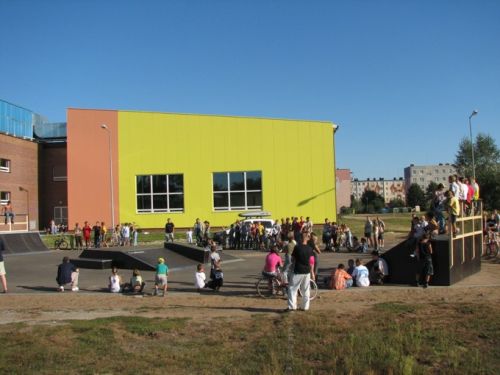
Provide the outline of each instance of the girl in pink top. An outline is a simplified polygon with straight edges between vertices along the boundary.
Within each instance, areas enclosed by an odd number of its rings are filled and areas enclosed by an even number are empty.
[[[266,276],[276,276],[276,267],[280,266],[284,266],[283,265],[280,255],[278,255],[277,250],[277,246],[273,245],[269,253],[266,257],[263,273]]]

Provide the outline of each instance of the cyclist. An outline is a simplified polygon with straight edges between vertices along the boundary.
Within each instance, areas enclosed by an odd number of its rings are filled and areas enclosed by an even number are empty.
[[[272,278],[277,276],[277,267],[282,267],[283,265],[282,259],[278,253],[278,248],[277,244],[272,244],[269,254],[266,256],[264,268],[262,272],[263,276],[267,277],[271,280]]]

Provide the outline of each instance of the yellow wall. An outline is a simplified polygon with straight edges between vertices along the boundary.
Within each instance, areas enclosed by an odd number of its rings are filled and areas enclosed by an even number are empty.
[[[191,227],[197,217],[211,222],[212,226],[228,225],[236,219],[240,211],[218,212],[213,211],[212,172],[262,171],[263,210],[270,211],[275,219],[290,216],[310,216],[315,223],[322,223],[325,217],[335,220],[335,190],[333,128],[330,122],[298,121],[215,116],[130,112],[118,112],[119,134],[119,160],[120,222],[135,222],[143,228],[162,227],[169,216],[177,227]],[[180,173],[184,175],[184,213],[136,213],[136,175],[169,174]]]

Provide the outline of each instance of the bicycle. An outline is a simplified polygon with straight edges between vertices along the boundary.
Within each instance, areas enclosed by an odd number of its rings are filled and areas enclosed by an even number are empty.
[[[288,290],[288,284],[283,283],[283,276],[281,271],[278,267],[277,271],[277,275],[273,277],[263,276],[257,281],[256,286],[256,290],[258,295],[263,298],[286,298]],[[314,300],[318,294],[318,287],[315,281],[311,279],[310,282],[310,301]],[[300,289],[299,294],[300,296]]]
[[[62,250],[66,250],[69,248],[69,244],[64,235],[62,235],[55,239],[54,243],[54,247],[57,249]]]
[[[497,257],[497,256],[499,252],[499,242],[497,232],[492,231],[488,231],[488,232],[485,244],[485,255],[489,257]]]

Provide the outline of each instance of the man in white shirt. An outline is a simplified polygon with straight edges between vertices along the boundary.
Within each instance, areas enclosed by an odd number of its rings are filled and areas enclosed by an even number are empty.
[[[459,201],[464,202],[467,200],[468,192],[468,188],[467,184],[464,183],[464,181],[463,177],[460,177],[458,182],[459,186],[459,193],[458,197]]]
[[[363,265],[360,259],[356,259],[356,266],[353,272],[352,277],[354,281],[355,279],[355,285],[359,287],[368,287],[370,284],[369,276],[369,272],[367,268]]]
[[[456,180],[456,177],[452,175],[450,175],[448,179],[450,185],[449,188],[454,194],[455,197],[458,197],[459,195],[460,188]]]

